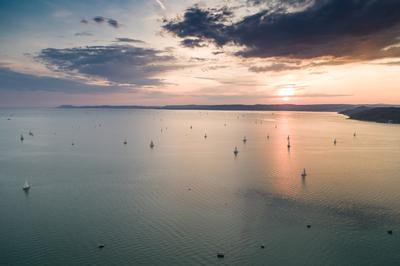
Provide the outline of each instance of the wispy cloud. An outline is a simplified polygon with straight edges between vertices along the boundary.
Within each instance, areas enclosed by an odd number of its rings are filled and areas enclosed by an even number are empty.
[[[43,91],[47,92],[78,93],[92,94],[95,93],[105,93],[126,92],[132,89],[127,87],[119,86],[97,85],[90,84],[70,79],[46,76],[40,76],[19,72],[0,65],[0,91],[27,92]]]
[[[130,38],[124,37],[118,37],[120,38],[116,38],[115,41],[115,42],[119,42],[134,43],[145,43],[144,41],[137,39]]]

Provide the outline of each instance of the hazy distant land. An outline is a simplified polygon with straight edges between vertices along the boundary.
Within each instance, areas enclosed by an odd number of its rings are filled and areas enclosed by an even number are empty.
[[[337,112],[346,115],[351,119],[352,119],[385,123],[400,123],[400,107],[398,106],[378,104],[370,105],[337,104],[321,104],[305,105],[285,104],[273,105],[257,104],[253,105],[232,104],[228,105],[176,105],[154,106],[124,105],[103,105],[85,106],[63,105],[58,108],[84,108],[88,109],[92,108],[111,109],[147,109],[170,110],[214,110],[237,111],[298,111],[321,112]]]
[[[338,112],[347,116],[351,119],[366,121],[370,121],[384,123],[400,123],[400,107],[376,107],[360,106],[355,108]]]
[[[306,105],[284,104],[269,105],[263,104],[246,105],[242,104],[228,104],[224,105],[176,105],[154,106],[123,105],[105,105],[85,106],[63,105],[58,108],[100,108],[123,109],[151,109],[174,110],[216,110],[239,111],[332,111],[337,112],[357,107],[360,105],[340,104],[324,104]]]

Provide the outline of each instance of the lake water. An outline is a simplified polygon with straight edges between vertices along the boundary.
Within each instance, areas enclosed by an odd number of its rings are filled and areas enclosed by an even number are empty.
[[[333,113],[122,110],[0,109],[0,265],[322,265],[400,265],[400,126],[348,120],[344,116]],[[21,190],[26,179],[32,187],[27,195]],[[307,177],[303,180],[300,175],[303,168],[307,169]],[[217,252],[224,252],[225,259],[216,258]],[[232,152],[235,146],[240,150],[236,158]],[[287,135],[290,135],[291,149],[287,148]],[[153,150],[148,146],[151,140],[156,144]],[[106,245],[102,250],[96,246],[101,243]],[[21,132],[26,140],[19,141]],[[31,129],[35,137],[27,135]],[[245,135],[248,143],[241,142]]]

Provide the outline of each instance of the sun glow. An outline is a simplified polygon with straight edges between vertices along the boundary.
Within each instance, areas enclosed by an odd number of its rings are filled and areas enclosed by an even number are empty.
[[[289,101],[292,95],[293,96],[295,93],[296,89],[292,86],[287,86],[285,87],[280,89],[278,93],[279,96],[282,96],[281,100],[282,99],[284,101]]]

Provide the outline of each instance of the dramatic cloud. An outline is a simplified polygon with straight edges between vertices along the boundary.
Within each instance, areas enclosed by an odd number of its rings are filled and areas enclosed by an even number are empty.
[[[97,16],[93,18],[93,21],[99,24],[106,22],[107,22],[108,25],[112,27],[117,28],[120,26],[119,22],[116,20],[111,18],[107,18],[102,16]]]
[[[14,71],[6,67],[0,65],[0,91],[26,92],[33,91],[59,92],[68,93],[107,93],[123,91],[127,91],[126,87],[107,86],[91,85],[72,80],[45,76],[38,76]]]
[[[136,39],[128,38],[120,37],[122,38],[116,38],[115,42],[119,42],[134,43],[145,43],[144,41]]]
[[[181,38],[192,37],[196,39],[198,46],[202,40],[211,40],[218,45],[223,45],[232,40],[227,31],[228,26],[223,23],[226,23],[228,18],[232,16],[232,12],[228,8],[203,10],[196,5],[193,7],[186,10],[183,18],[170,21],[165,21],[163,28],[170,32],[172,32]]]
[[[332,0],[310,1],[303,0],[267,1],[255,0],[247,2],[254,5],[264,7],[255,13],[246,17],[229,22],[233,12],[227,9],[203,9],[197,6],[187,9],[181,18],[165,21],[163,28],[168,31],[183,39],[192,38],[199,39],[198,43],[205,42],[211,42],[220,47],[230,43],[244,48],[236,54],[246,57],[256,57],[267,58],[271,57],[308,58],[324,57],[337,58],[347,58],[351,60],[366,60],[400,56],[399,40],[400,24],[400,0]]]
[[[82,75],[91,78],[99,78],[122,85],[151,86],[162,84],[162,80],[155,78],[158,74],[177,68],[174,64],[175,58],[160,50],[140,48],[128,45],[113,45],[109,46],[93,46],[59,49],[51,48],[43,49],[37,57],[37,59],[45,64],[49,68],[54,71],[62,72],[72,76],[75,75]]]

